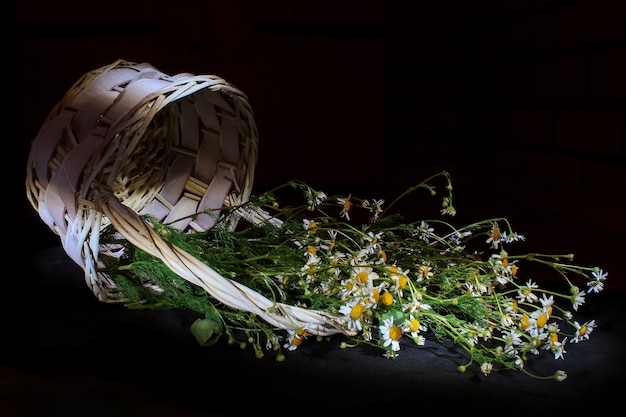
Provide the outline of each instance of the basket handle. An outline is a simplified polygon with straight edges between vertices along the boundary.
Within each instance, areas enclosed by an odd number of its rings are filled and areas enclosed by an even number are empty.
[[[284,329],[305,329],[309,334],[324,336],[341,333],[354,336],[354,331],[347,329],[344,319],[322,311],[307,309],[273,301],[240,283],[225,277],[187,252],[161,238],[147,222],[133,210],[123,204],[110,192],[100,188],[96,193],[94,200],[101,202],[100,210],[109,219],[115,230],[132,244],[163,261],[165,265],[182,278],[202,288],[218,300],[231,307],[256,314],[272,325]]]

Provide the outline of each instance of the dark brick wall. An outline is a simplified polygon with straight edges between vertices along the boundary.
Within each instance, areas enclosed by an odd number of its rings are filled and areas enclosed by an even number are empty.
[[[494,212],[506,217],[515,205],[517,212],[532,208],[618,236],[623,241],[626,231],[620,204],[625,197],[626,165],[624,129],[626,102],[626,2],[617,0],[537,0],[517,2],[493,0],[333,1],[310,2],[188,1],[183,3],[109,0],[44,2],[43,0],[3,2],[1,28],[4,38],[2,72],[6,96],[3,114],[6,138],[3,177],[10,179],[6,192],[23,200],[23,174],[29,144],[51,108],[83,73],[119,59],[150,63],[166,73],[211,73],[222,76],[248,94],[256,116],[261,142],[255,185],[262,189],[297,177],[316,186],[395,188],[411,185],[440,170],[450,170],[458,188],[468,190],[471,197],[460,202],[475,205],[480,213]],[[4,204],[4,217],[32,217],[32,210],[24,204]]]
[[[82,74],[121,58],[132,61],[149,63],[168,74],[183,72],[216,74],[234,84],[247,94],[254,109],[261,137],[260,161],[258,165],[257,182],[260,186],[286,181],[286,173],[310,181],[350,184],[382,181],[371,168],[381,154],[384,132],[384,38],[375,25],[384,23],[384,4],[363,6],[357,1],[342,2],[328,1],[305,5],[287,1],[254,2],[246,1],[188,1],[179,7],[169,2],[95,0],[85,7],[84,2],[72,0],[54,4],[49,2],[15,2],[15,20],[17,55],[14,61],[21,89],[18,99],[21,111],[20,128],[24,141],[35,135],[39,125],[51,107]]]
[[[386,37],[386,140],[389,180],[402,182],[440,167],[453,171],[464,187],[479,183],[486,194],[499,195],[610,231],[626,235],[626,224],[618,207],[626,193],[626,163],[624,141],[626,41],[626,2],[605,0],[539,0],[527,2],[507,2],[484,0],[415,1],[409,10],[402,1],[387,2],[387,25],[411,28]],[[399,165],[390,162],[402,154]],[[416,16],[414,26],[410,25],[411,16]]]

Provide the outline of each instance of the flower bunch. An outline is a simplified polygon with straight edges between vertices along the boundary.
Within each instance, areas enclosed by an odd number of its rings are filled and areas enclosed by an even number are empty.
[[[497,368],[519,370],[538,378],[566,379],[563,370],[547,376],[532,374],[524,367],[530,357],[544,351],[563,360],[568,344],[586,341],[596,326],[593,320],[580,323],[572,315],[585,301],[585,294],[601,292],[608,274],[599,268],[573,265],[571,255],[512,254],[507,246],[525,238],[514,232],[506,219],[496,217],[457,228],[444,219],[455,215],[450,175],[444,171],[409,189],[388,205],[381,199],[364,199],[353,196],[329,196],[301,182],[293,181],[251,198],[243,206],[223,208],[214,227],[202,233],[182,233],[152,218],[146,218],[160,235],[225,276],[253,289],[273,301],[327,313],[340,319],[347,335],[342,348],[365,344],[379,347],[386,358],[396,358],[401,352],[401,340],[406,339],[421,347],[429,336],[439,340],[452,340],[467,353],[468,361],[459,371],[476,362],[485,376]],[[225,335],[230,343],[238,343],[243,348],[251,345],[259,358],[268,350],[277,351],[277,360],[285,359],[284,350],[293,351],[312,337],[306,326],[278,329],[253,314],[224,305],[197,286],[179,277],[158,259],[130,245],[110,229],[102,233],[102,242],[125,246],[124,255],[106,266],[106,272],[128,301],[128,308],[185,308],[201,314],[190,329],[200,344],[211,345]],[[440,177],[445,181],[440,219],[412,221],[390,210],[407,194],[422,190],[437,196],[437,188],[430,183]],[[540,287],[536,281],[521,278],[525,261],[546,266],[564,278],[568,288],[565,292]],[[283,205],[276,195],[285,190],[296,190],[305,196],[300,205]],[[233,213],[246,213],[258,220],[241,224],[233,231],[227,219]]]

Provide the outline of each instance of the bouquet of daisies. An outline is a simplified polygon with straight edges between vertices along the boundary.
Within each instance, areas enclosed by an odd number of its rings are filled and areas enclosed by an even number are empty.
[[[200,233],[184,233],[147,215],[145,219],[161,238],[241,288],[251,289],[269,305],[267,317],[256,313],[253,308],[239,308],[214,292],[185,278],[159,258],[125,240],[111,225],[101,233],[101,244],[124,247],[123,256],[103,262],[105,272],[123,295],[128,309],[182,308],[199,314],[190,330],[200,344],[210,346],[223,338],[244,348],[251,346],[258,358],[268,351],[276,352],[276,360],[283,361],[287,351],[295,351],[302,343],[314,343],[318,338],[339,333],[346,338],[341,345],[346,348],[365,344],[380,348],[382,356],[393,359],[402,353],[400,341],[404,339],[421,346],[429,338],[452,341],[467,353],[467,363],[459,368],[460,372],[475,363],[486,376],[495,369],[519,370],[535,377],[562,380],[568,376],[562,370],[546,376],[527,372],[524,363],[543,352],[563,359],[568,345],[588,340],[596,325],[594,321],[579,322],[573,317],[589,293],[601,292],[608,274],[600,268],[574,265],[572,255],[514,254],[508,247],[525,238],[513,230],[506,218],[493,218],[459,227],[446,220],[456,214],[452,198],[452,185],[448,172],[439,173],[406,191],[391,202],[348,195],[330,196],[296,180],[249,198],[243,205],[220,208],[220,216],[208,210],[204,214],[215,215],[216,225]],[[432,196],[441,194],[432,182],[443,179],[441,218],[413,220],[393,211],[397,203],[409,194],[423,191]],[[564,278],[567,292],[541,288],[535,280],[524,278],[525,263],[541,264]],[[290,316],[290,307],[326,318],[333,324],[320,330],[319,324]],[[229,213],[235,213],[247,220],[232,230]],[[298,194],[297,204],[284,204],[279,195]]]

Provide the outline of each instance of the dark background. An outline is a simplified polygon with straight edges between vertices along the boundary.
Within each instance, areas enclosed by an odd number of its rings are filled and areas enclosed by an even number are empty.
[[[527,237],[526,248],[551,253],[574,253],[579,264],[601,267],[610,274],[605,288],[620,293],[626,289],[622,263],[626,240],[623,202],[626,192],[626,2],[615,0],[536,0],[526,1],[468,0],[356,1],[189,1],[179,2],[98,0],[90,1],[10,1],[1,3],[2,56],[4,161],[0,164],[4,197],[1,213],[9,230],[5,242],[18,252],[30,253],[55,247],[57,241],[26,201],[24,185],[27,152],[49,111],[81,75],[119,59],[149,63],[166,73],[217,74],[247,93],[261,135],[255,187],[261,189],[299,178],[318,188],[330,187],[367,193],[364,197],[406,188],[443,169],[452,172],[460,221],[500,216],[509,218],[517,231]],[[17,271],[3,279],[20,281],[21,257],[16,257]],[[13,293],[4,298],[23,306],[23,295]],[[41,291],[27,282],[21,291]],[[88,291],[70,294],[89,298]]]
[[[259,190],[298,178],[322,189],[327,186],[370,190],[372,199],[379,189],[404,189],[443,169],[451,172],[456,188],[458,214],[472,220],[504,216],[539,249],[575,253],[580,263],[603,266],[611,274],[607,286],[626,288],[619,263],[626,235],[622,203],[625,195],[626,27],[626,1],[580,0],[505,2],[484,0],[350,1],[297,2],[293,1],[187,1],[182,4],[147,1],[32,1],[4,1],[2,8],[4,107],[5,162],[2,166],[6,202],[2,216],[37,232],[42,224],[24,197],[25,160],[30,144],[51,108],[81,75],[119,59],[149,63],[166,73],[218,74],[248,94],[259,130],[260,146],[255,185]]]

